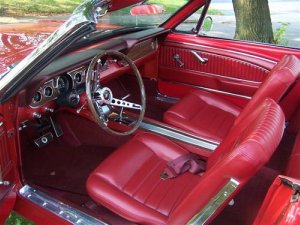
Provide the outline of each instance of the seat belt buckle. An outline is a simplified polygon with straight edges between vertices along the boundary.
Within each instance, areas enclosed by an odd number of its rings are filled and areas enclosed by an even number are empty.
[[[160,174],[160,179],[165,180],[172,178],[164,171],[163,170]]]

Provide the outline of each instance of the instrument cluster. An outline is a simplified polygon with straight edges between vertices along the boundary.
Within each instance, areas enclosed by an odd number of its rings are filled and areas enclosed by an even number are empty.
[[[68,95],[68,93],[76,91],[80,92],[79,94],[84,90],[85,84],[86,73],[86,69],[85,67],[81,67],[54,78],[50,80],[45,82],[37,91],[32,98],[30,105],[33,108],[42,106],[47,103],[51,101],[55,100],[61,97]]]

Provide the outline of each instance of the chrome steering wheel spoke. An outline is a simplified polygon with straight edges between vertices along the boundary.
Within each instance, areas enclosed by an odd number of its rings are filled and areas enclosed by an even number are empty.
[[[86,79],[86,91],[88,102],[89,107],[98,125],[106,131],[111,134],[118,135],[122,135],[122,136],[131,134],[136,131],[144,118],[146,103],[145,88],[140,74],[137,68],[131,59],[130,59],[125,55],[119,52],[115,51],[103,51],[98,55],[94,57],[90,64],[88,68]],[[132,69],[133,73],[137,79],[139,86],[141,101],[141,105],[130,101],[124,100],[131,95],[128,95],[123,98],[114,98],[111,90],[107,87],[103,87],[100,83],[100,78],[101,74],[109,65],[110,59],[115,59],[115,58],[126,62],[128,66]],[[125,121],[122,115],[125,108],[130,109],[137,110],[139,114],[138,120],[128,123],[122,123]],[[114,122],[121,123],[129,128],[124,131],[120,131],[113,129],[109,122]],[[115,107],[121,108],[121,111],[117,113],[112,110],[118,110]],[[112,62],[116,62],[116,60],[112,60]],[[102,59],[105,59],[104,64]]]
[[[112,99],[110,99],[112,100],[106,103],[109,105],[116,106],[126,108],[138,110],[142,110],[142,106],[138,104],[123,100],[114,98]]]

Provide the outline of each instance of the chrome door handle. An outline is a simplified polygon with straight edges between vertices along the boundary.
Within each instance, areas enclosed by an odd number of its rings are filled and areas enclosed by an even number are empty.
[[[183,67],[184,65],[184,63],[181,59],[180,55],[179,54],[175,54],[173,57],[173,58],[177,63],[179,66],[179,67]]]
[[[200,63],[205,64],[209,61],[207,60],[209,59],[201,57],[197,52],[192,50],[191,52],[197,59]]]

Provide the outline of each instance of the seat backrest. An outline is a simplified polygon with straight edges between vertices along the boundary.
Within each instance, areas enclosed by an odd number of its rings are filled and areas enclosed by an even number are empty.
[[[210,221],[220,211],[226,206],[228,202],[245,183],[268,161],[275,150],[281,139],[284,128],[284,115],[280,107],[271,99],[267,99],[260,104],[233,128],[207,161],[207,170],[199,182],[185,199],[174,209],[169,218],[169,223],[172,224],[174,223],[183,224],[200,211],[204,209],[209,203],[229,181],[232,178],[238,182],[239,184],[232,194],[229,199],[223,202],[212,215],[209,219]]]
[[[236,120],[234,124],[236,124],[246,116],[250,112],[254,110],[260,102],[267,98],[272,98],[275,102],[279,102],[282,97],[300,74],[300,60],[296,56],[292,55],[285,55],[274,67],[262,83],[252,98],[244,108],[239,116]]]

